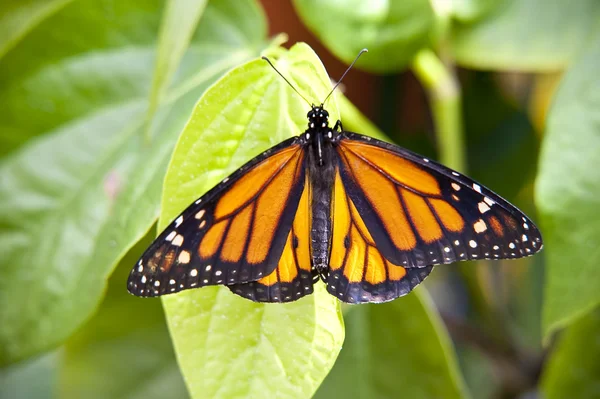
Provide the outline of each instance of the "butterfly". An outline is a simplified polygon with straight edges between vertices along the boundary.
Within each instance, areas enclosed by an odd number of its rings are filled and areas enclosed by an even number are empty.
[[[225,285],[235,294],[257,302],[290,302],[312,293],[314,284],[321,280],[330,294],[347,303],[376,303],[389,301],[407,294],[430,274],[434,266],[462,260],[518,258],[534,254],[542,249],[542,236],[532,221],[517,208],[484,186],[453,170],[398,146],[345,130],[339,120],[332,127],[324,104],[329,96],[319,105],[312,105],[307,115],[308,125],[303,134],[286,140],[255,157],[190,205],[166,227],[143,254],[130,273],[127,286],[130,293],[143,297],[153,297],[211,285]]]

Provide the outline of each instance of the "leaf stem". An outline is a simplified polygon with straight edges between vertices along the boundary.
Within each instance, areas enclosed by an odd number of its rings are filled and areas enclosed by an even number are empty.
[[[434,123],[437,132],[438,148],[441,162],[451,168],[465,173],[467,169],[463,123],[462,118],[462,102],[460,85],[455,75],[453,65],[444,63],[431,49],[424,49],[417,54],[412,65],[412,69],[427,91],[431,106]],[[476,312],[487,323],[496,323],[494,307],[489,301],[478,280],[478,270],[467,264],[461,263],[459,270],[468,291]]]
[[[428,91],[434,121],[436,128],[441,162],[446,165],[461,172],[466,170],[462,117],[462,104],[459,84],[451,66],[445,65],[431,49],[424,49],[417,54],[412,65],[414,73]]]

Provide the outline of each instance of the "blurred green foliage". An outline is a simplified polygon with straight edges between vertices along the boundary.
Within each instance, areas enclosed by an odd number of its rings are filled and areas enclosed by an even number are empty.
[[[428,93],[433,129],[423,125],[417,132],[397,131],[391,117],[375,121],[397,142],[432,157],[437,154],[468,169],[468,173],[539,219],[546,246],[543,255],[514,262],[485,262],[463,266],[459,276],[453,267],[438,268],[426,282],[437,308],[423,286],[407,297],[388,304],[344,308],[345,328],[339,303],[318,286],[314,295],[284,306],[254,304],[217,287],[187,291],[160,301],[135,299],[125,292],[127,271],[160,226],[229,173],[262,150],[304,129],[306,106],[258,56],[267,53],[305,96],[318,102],[331,87],[322,64],[310,48],[301,43],[284,50],[279,37],[269,41],[265,14],[256,0],[11,0],[0,3],[0,362],[0,398],[105,397],[118,398],[157,397],[333,397],[364,398],[513,397],[537,391],[549,398],[589,398],[599,396],[598,313],[600,278],[599,160],[600,144],[600,4],[594,0],[567,3],[557,0],[364,1],[293,0],[299,17],[333,54],[348,64],[364,46],[370,50],[357,66],[376,73],[396,74],[411,68]],[[528,114],[539,76],[512,72],[565,71],[544,128]],[[340,93],[327,107],[333,115],[342,115],[346,129],[387,138]]]

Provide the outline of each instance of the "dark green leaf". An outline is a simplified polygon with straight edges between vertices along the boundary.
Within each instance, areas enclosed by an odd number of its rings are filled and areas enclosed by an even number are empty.
[[[357,64],[360,68],[377,72],[388,72],[402,70],[409,64],[416,53],[422,48],[429,45],[431,32],[436,19],[429,0],[377,1],[351,0],[347,1],[315,0],[294,0],[295,8],[307,26],[318,36],[331,52],[345,62],[350,63],[363,48],[368,48],[369,54],[363,55]]]
[[[39,357],[26,360],[0,369],[0,398],[13,399],[51,399],[55,397],[56,382],[58,375],[58,367],[60,359],[60,351],[45,354]]]
[[[558,343],[550,356],[542,377],[541,387],[546,399],[578,398],[596,398],[600,397],[600,345],[600,310],[595,310],[571,325],[560,338]]]
[[[151,242],[150,235],[131,250],[123,259],[110,279],[105,299],[96,315],[66,342],[62,355],[58,392],[60,398],[114,399],[127,398],[153,399],[170,398],[188,398],[187,392],[175,358],[160,301],[137,298],[129,294],[124,286],[132,265],[136,262],[140,252]]]
[[[466,396],[464,384],[459,373],[452,345],[431,301],[421,288],[414,293],[386,304],[356,306],[346,314],[346,338],[343,349],[333,369],[317,393],[316,398],[326,398],[341,397],[351,399],[392,398],[461,398]]]
[[[600,5],[597,0],[580,0],[572,2],[561,0],[504,0],[483,18],[471,23],[457,23],[453,26],[451,41],[452,50],[458,63],[471,68],[537,71],[555,70],[565,68],[583,47],[594,28],[600,26]]]
[[[207,0],[167,0],[161,26],[158,42],[157,59],[151,93],[150,100],[148,117],[151,119],[160,101],[160,97],[167,88],[170,80],[177,70],[182,59],[187,49],[193,34],[196,30],[198,22],[205,8]]]
[[[541,153],[540,169],[536,187],[536,198],[546,246],[547,267],[546,274],[545,300],[543,312],[544,335],[547,339],[553,331],[570,323],[576,318],[583,315],[600,304],[600,245],[600,220],[599,216],[600,202],[600,76],[597,69],[600,61],[600,29],[592,45],[588,47],[584,55],[566,74],[559,88],[547,122],[547,131]]]
[[[171,87],[165,95],[152,125],[150,143],[142,135],[151,80],[159,5],[157,1],[91,0],[87,8],[68,7],[39,24],[3,61],[0,67],[0,103],[10,108],[0,132],[8,126],[24,138],[44,134],[20,148],[0,164],[0,267],[3,273],[0,286],[0,364],[12,362],[55,346],[64,340],[92,314],[103,296],[106,280],[121,257],[145,234],[156,219],[164,174],[175,142],[194,104],[207,86],[228,69],[257,54],[264,41],[265,26],[262,14],[253,1],[219,0],[210,3]],[[8,70],[14,72],[14,82],[4,79]],[[55,50],[46,52],[32,51],[40,47]],[[66,22],[79,21],[83,26]]]

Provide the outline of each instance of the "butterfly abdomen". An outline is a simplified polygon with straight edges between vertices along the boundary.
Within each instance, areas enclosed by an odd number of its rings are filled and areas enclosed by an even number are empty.
[[[332,202],[332,189],[335,176],[334,158],[333,149],[330,142],[324,141],[319,155],[314,151],[309,150],[307,159],[308,167],[309,179],[311,183],[312,195],[312,205],[311,248],[313,265],[320,274],[325,273],[328,267],[332,232],[331,212]]]

